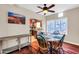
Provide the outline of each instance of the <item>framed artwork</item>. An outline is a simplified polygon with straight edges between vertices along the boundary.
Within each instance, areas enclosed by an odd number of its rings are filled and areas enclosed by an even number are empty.
[[[8,23],[17,24],[25,24],[25,16],[18,14],[12,12],[8,12]]]
[[[40,20],[34,19],[30,19],[30,27],[35,26],[33,27],[41,28],[42,26],[42,21]]]

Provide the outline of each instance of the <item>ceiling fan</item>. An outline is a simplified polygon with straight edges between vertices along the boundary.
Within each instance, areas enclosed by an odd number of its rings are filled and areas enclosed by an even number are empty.
[[[46,6],[48,5],[44,4],[44,7],[38,6],[37,7],[43,10],[35,13],[45,12],[44,13],[45,16],[47,12],[51,12],[54,13],[55,11],[54,10],[50,10],[51,8],[55,6],[55,4],[53,4],[48,7]]]

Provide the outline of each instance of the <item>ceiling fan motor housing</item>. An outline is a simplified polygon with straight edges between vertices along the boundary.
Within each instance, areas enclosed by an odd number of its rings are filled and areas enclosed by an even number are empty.
[[[46,8],[45,6],[43,9],[44,12],[44,10],[48,10],[47,6]]]

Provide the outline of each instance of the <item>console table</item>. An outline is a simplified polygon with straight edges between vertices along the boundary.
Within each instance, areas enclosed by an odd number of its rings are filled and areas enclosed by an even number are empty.
[[[6,36],[6,37],[0,37],[0,54],[2,54],[3,52],[2,46],[4,45],[2,44],[4,40],[11,40],[12,38],[17,38],[18,48],[19,49],[19,52],[21,50],[21,38],[28,37],[28,39],[30,41],[31,44],[31,38],[30,37],[31,35],[28,34],[21,34],[22,35]],[[10,39],[11,38],[11,39]]]

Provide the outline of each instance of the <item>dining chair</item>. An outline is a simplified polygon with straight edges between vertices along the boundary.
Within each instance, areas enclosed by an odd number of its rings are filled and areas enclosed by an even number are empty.
[[[37,35],[37,40],[39,44],[39,51],[37,51],[43,54],[46,54],[48,51],[48,47],[46,46],[48,46],[43,33],[40,34],[42,35]]]
[[[58,53],[61,54],[62,53],[63,55],[64,52],[63,47],[62,47],[64,42],[65,36],[65,34],[64,34],[59,42],[58,49]]]
[[[64,33],[63,35],[59,41],[57,42],[53,42],[53,51],[57,54],[64,54],[64,51],[62,46],[64,41],[65,35]]]

